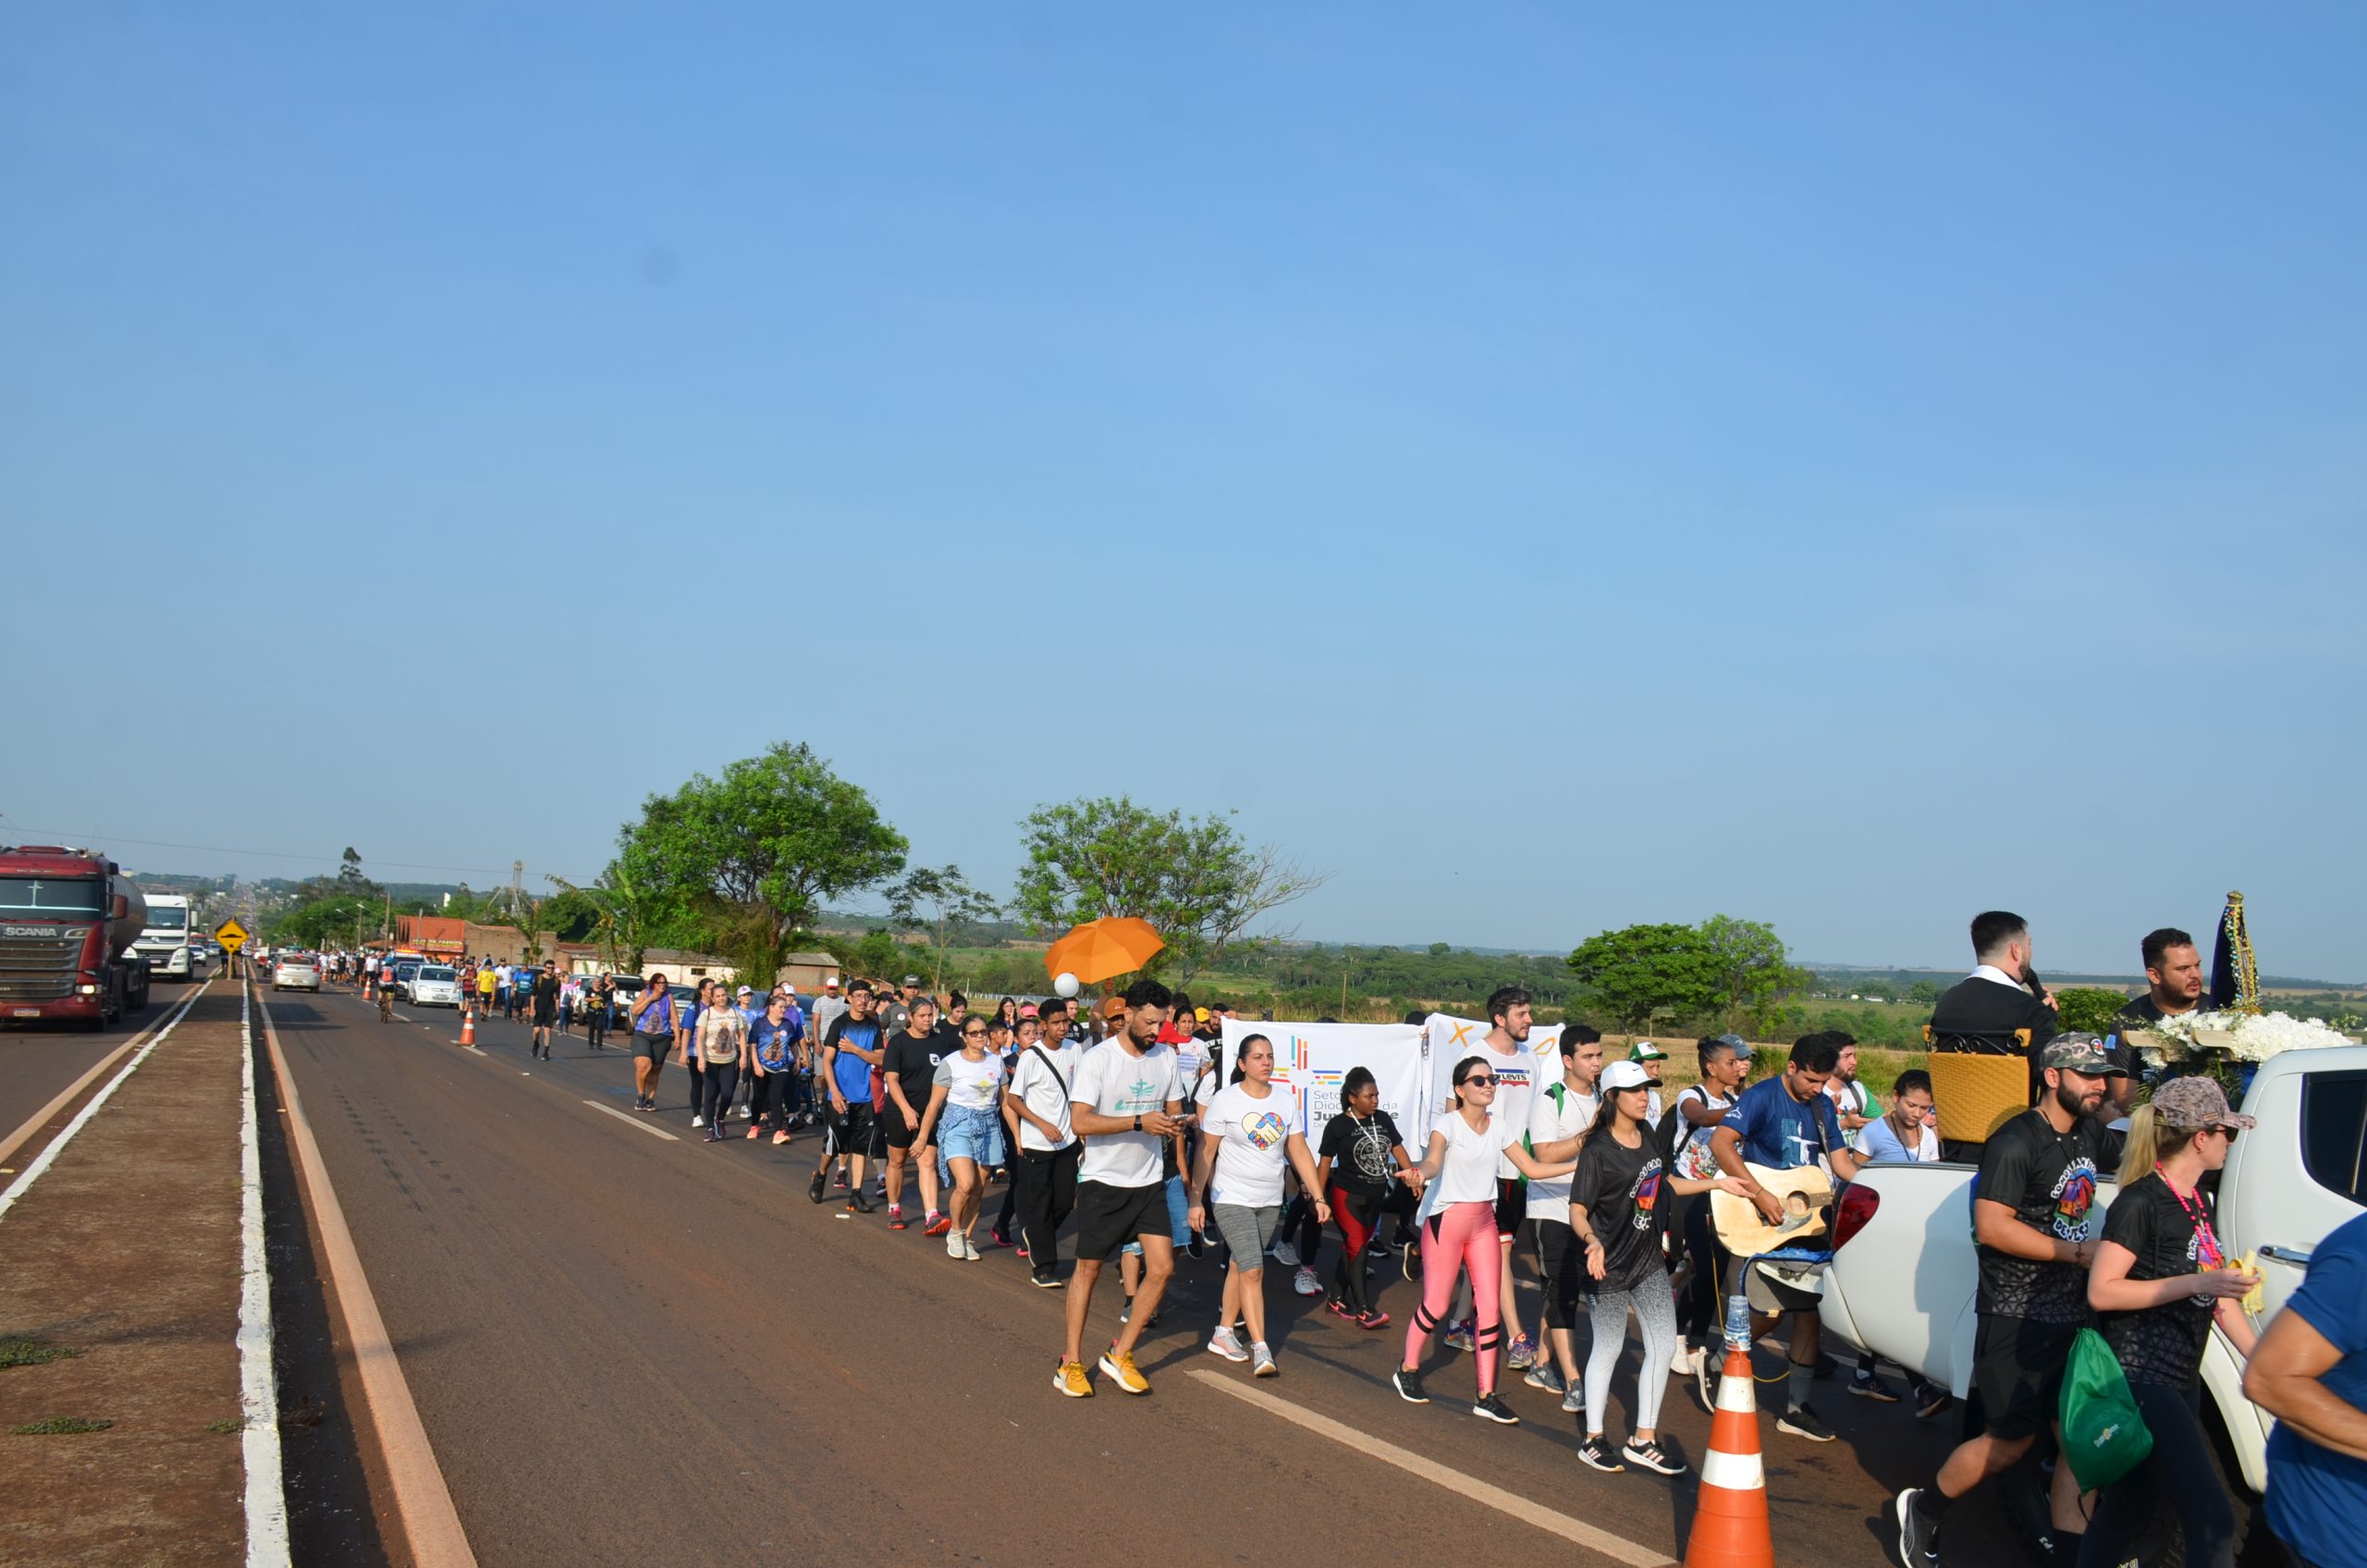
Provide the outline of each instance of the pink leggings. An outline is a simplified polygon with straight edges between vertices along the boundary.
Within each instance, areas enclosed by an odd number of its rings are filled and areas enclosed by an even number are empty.
[[[1410,1324],[1402,1365],[1418,1367],[1429,1337],[1452,1305],[1458,1269],[1470,1275],[1476,1319],[1474,1341],[1478,1391],[1483,1397],[1494,1390],[1498,1347],[1501,1340],[1500,1296],[1502,1260],[1493,1202],[1473,1201],[1444,1205],[1427,1220],[1423,1241],[1423,1300]]]

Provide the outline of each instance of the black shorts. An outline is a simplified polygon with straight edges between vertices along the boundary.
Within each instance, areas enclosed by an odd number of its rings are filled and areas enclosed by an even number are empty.
[[[1499,1177],[1498,1196],[1495,1207],[1497,1231],[1500,1241],[1515,1239],[1526,1216],[1527,1184],[1524,1180]]]
[[[888,1147],[900,1150],[910,1149],[916,1141],[918,1127],[907,1121],[892,1096],[879,1111],[877,1117],[882,1140]]]
[[[2019,1318],[1981,1315],[1978,1319],[1971,1386],[1982,1401],[1988,1434],[2001,1439],[2019,1439],[2045,1431],[2057,1417],[2061,1388],[2071,1346],[2080,1325],[2034,1322]]]
[[[633,1035],[632,1051],[635,1057],[648,1060],[662,1064],[670,1054],[673,1039],[670,1034],[660,1035],[636,1031]]]
[[[556,1009],[537,1005],[533,1011],[533,1023],[535,1027],[549,1027],[555,1024],[557,1020]]]
[[[832,1152],[840,1154],[869,1154],[876,1132],[873,1109],[867,1100],[848,1102],[844,1111],[832,1111],[829,1121]]]
[[[1164,1181],[1139,1187],[1117,1186],[1096,1182],[1079,1182],[1073,1207],[1075,1255],[1079,1260],[1103,1261],[1122,1247],[1145,1236],[1158,1236],[1163,1243],[1171,1237]]]

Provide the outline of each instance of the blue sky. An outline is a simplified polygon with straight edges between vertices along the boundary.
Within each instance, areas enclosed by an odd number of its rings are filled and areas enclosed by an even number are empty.
[[[1768,920],[1811,960],[1953,963],[1971,912],[2002,903],[2034,920],[2041,966],[2128,968],[2151,925],[2203,925],[2240,886],[2270,971],[2367,978],[2360,895],[2367,236],[2367,13],[2345,6],[1499,7],[648,6],[484,4],[403,8],[34,5],[0,15],[0,486],[19,720],[0,768],[0,827],[462,867],[594,875],[641,798],[779,739],[805,740],[872,791],[923,859],[1006,885],[1031,805],[1103,791],[1237,819],[1334,876],[1291,918],[1325,938],[1563,948],[1606,925],[1728,913]],[[155,869],[309,870],[305,864],[119,845]],[[390,679],[415,694],[388,730],[373,687]],[[209,696],[215,668],[247,681],[235,711]],[[640,738],[587,746],[592,714]]]

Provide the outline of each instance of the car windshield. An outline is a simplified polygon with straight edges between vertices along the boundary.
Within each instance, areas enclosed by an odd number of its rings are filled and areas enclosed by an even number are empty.
[[[416,978],[420,980],[450,982],[456,979],[456,971],[448,966],[434,965],[421,967]]]
[[[153,930],[181,930],[187,928],[189,913],[187,909],[175,906],[164,906],[150,908],[146,928]]]
[[[31,877],[0,876],[0,918],[21,919],[65,919],[95,917],[102,913],[102,883],[98,877]]]

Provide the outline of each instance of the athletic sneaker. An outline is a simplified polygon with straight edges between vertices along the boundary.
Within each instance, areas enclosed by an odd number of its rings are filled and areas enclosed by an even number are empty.
[[[1850,1395],[1887,1403],[1899,1402],[1899,1396],[1879,1375],[1861,1368],[1853,1374],[1849,1388]]]
[[[901,1231],[908,1227],[900,1204],[890,1204],[889,1207],[889,1228]]]
[[[961,1237],[963,1257],[968,1261],[980,1261],[981,1254],[971,1239],[967,1235]]]
[[[1054,1384],[1055,1390],[1069,1398],[1090,1398],[1095,1391],[1083,1364],[1075,1362],[1063,1362],[1056,1367]]]
[[[1031,1282],[1038,1289],[1059,1289],[1062,1287],[1062,1280],[1056,1273],[1047,1270],[1040,1270],[1032,1274]]]
[[[1896,1498],[1894,1509],[1900,1562],[1907,1568],[1924,1568],[1938,1562],[1936,1524],[1925,1514],[1920,1505],[1920,1489],[1911,1488],[1901,1491]]]
[[[1291,1242],[1278,1238],[1269,1248],[1269,1255],[1284,1268],[1296,1268],[1302,1263],[1298,1252]]]
[[[774,1133],[771,1141],[774,1145],[780,1145],[788,1144],[791,1140],[791,1133],[785,1129]]]
[[[1511,1426],[1519,1424],[1519,1417],[1493,1391],[1479,1397],[1472,1406],[1472,1415],[1502,1425]]]
[[[1528,1367],[1534,1364],[1537,1358],[1536,1343],[1526,1335],[1516,1335],[1511,1341],[1506,1353],[1506,1364],[1510,1368],[1517,1370]]]
[[[751,1125],[748,1130],[746,1135],[747,1140],[754,1141],[759,1137],[761,1130],[758,1126]]]
[[[1686,1474],[1688,1466],[1656,1441],[1639,1442],[1631,1439],[1620,1452],[1625,1461],[1664,1476],[1677,1476]]]
[[[1583,1414],[1585,1407],[1582,1381],[1571,1383],[1563,1395],[1560,1407],[1564,1414]]]
[[[1229,1328],[1221,1328],[1215,1331],[1206,1348],[1208,1353],[1216,1354],[1229,1361],[1238,1363],[1249,1360],[1249,1352],[1243,1346],[1234,1331]]]
[[[875,1213],[878,1206],[859,1192],[851,1195],[844,1206],[847,1209],[865,1214]]]
[[[1420,1248],[1412,1239],[1400,1243],[1402,1253],[1401,1272],[1403,1277],[1409,1281],[1420,1280],[1422,1273],[1422,1265]]]
[[[705,1128],[705,1122],[703,1115],[694,1114],[692,1125],[694,1130]]]
[[[1258,1378],[1272,1378],[1278,1376],[1279,1370],[1273,1354],[1266,1343],[1260,1341],[1251,1345],[1252,1375]]]
[[[998,1227],[989,1229],[990,1244],[999,1248],[1009,1248],[1013,1246],[1013,1242],[1007,1232]],[[1026,1256],[1024,1248],[1020,1248],[1020,1254],[1023,1257]]]
[[[1365,1250],[1367,1256],[1375,1257],[1385,1256],[1390,1248],[1377,1233],[1368,1238]]]
[[[1118,1352],[1114,1346],[1099,1358],[1098,1368],[1112,1379],[1123,1391],[1135,1395],[1147,1394],[1151,1391],[1150,1385],[1138,1370],[1132,1352]]]
[[[1312,1268],[1301,1266],[1294,1272],[1293,1282],[1294,1290],[1298,1295],[1310,1297],[1322,1293],[1323,1288]]]
[[[946,1239],[946,1250],[949,1256],[956,1260],[963,1260],[965,1256],[962,1244],[962,1238],[957,1235],[949,1234]]]
[[[1197,1260],[1204,1256],[1207,1249],[1206,1242],[1202,1232],[1194,1230],[1190,1233],[1186,1247],[1188,1256]]]
[[[817,1205],[825,1200],[826,1172],[817,1171],[812,1179],[808,1188],[810,1200]]]
[[[1615,1456],[1608,1442],[1600,1436],[1590,1436],[1584,1439],[1577,1449],[1577,1456],[1581,1462],[1599,1471],[1614,1474],[1624,1473],[1625,1466]]]
[[[925,1235],[935,1236],[946,1234],[950,1229],[950,1218],[937,1210],[930,1210],[926,1218]]]
[[[1832,1442],[1835,1436],[1809,1406],[1802,1405],[1785,1410],[1776,1422],[1778,1430],[1818,1442]]]
[[[1946,1390],[1926,1382],[1915,1391],[1916,1414],[1917,1419],[1926,1419],[1948,1410],[1954,1403],[1953,1397]]]
[[[848,1188],[849,1181],[847,1174],[844,1170],[840,1169],[836,1172],[833,1186],[840,1191]]]
[[[1350,1309],[1341,1298],[1333,1297],[1327,1300],[1325,1304],[1325,1310],[1343,1319],[1354,1321],[1357,1315]]]
[[[1128,1323],[1134,1311],[1134,1298],[1131,1295],[1126,1295],[1118,1319],[1122,1325]],[[1146,1330],[1155,1328],[1158,1322],[1158,1315],[1154,1312],[1145,1322],[1143,1326]]]
[[[1390,1315],[1377,1308],[1369,1308],[1355,1320],[1358,1327],[1367,1330],[1376,1330],[1387,1328],[1391,1321]]]
[[[1443,1336],[1443,1341],[1449,1348],[1466,1353],[1472,1353],[1474,1349],[1473,1325],[1467,1320],[1455,1321],[1452,1319],[1446,1326]]]
[[[1564,1380],[1558,1369],[1548,1361],[1538,1361],[1524,1373],[1524,1381],[1528,1385],[1558,1395],[1564,1391]]]
[[[1705,1354],[1694,1367],[1694,1377],[1697,1391],[1704,1411],[1714,1414],[1716,1409],[1715,1395],[1716,1374],[1711,1358]]]
[[[1417,1404],[1426,1404],[1430,1402],[1424,1387],[1422,1375],[1419,1370],[1401,1367],[1392,1372],[1392,1384],[1402,1399]]]

